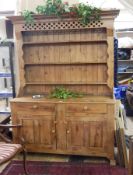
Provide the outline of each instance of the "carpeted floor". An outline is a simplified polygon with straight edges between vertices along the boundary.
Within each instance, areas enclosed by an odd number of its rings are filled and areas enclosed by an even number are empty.
[[[75,162],[71,163],[65,162],[43,162],[33,161],[29,161],[27,165],[28,165],[28,170],[30,174],[31,175],[128,175],[127,170],[123,168],[117,167],[119,166],[114,166],[114,167],[107,164],[95,164],[83,163]],[[0,175],[24,175],[23,167],[22,165],[22,161],[11,161],[13,162],[9,164]]]

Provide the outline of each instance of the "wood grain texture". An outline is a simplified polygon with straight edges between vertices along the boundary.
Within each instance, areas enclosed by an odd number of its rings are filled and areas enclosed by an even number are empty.
[[[32,25],[28,24],[26,25],[22,17],[10,17],[15,26],[17,61],[18,73],[16,74],[18,87],[17,90],[18,98],[12,100],[11,102],[12,120],[14,124],[19,123],[23,125],[23,128],[20,133],[26,139],[26,148],[32,152],[40,152],[66,154],[97,156],[106,157],[112,162],[114,161],[114,117],[115,113],[114,109],[113,90],[113,22],[118,13],[117,9],[110,11],[102,11],[101,16],[101,21],[93,21],[84,27],[76,18],[70,18],[66,17],[61,19],[54,17],[35,16],[35,23]],[[75,99],[62,100],[56,99],[49,99],[48,95],[54,88],[62,86],[68,89],[77,92],[84,93],[86,97]],[[37,94],[47,95],[46,97],[41,99],[32,99],[31,96]],[[14,142],[18,141],[18,132],[14,128],[13,133]]]
[[[114,125],[113,121],[114,117],[114,100],[112,100],[112,104],[108,103],[97,102],[97,99],[84,99],[77,101],[76,103],[74,99],[62,101],[60,100],[54,102],[51,98],[48,103],[45,99],[39,100],[31,99],[22,97],[22,103],[19,97],[20,101],[14,99],[11,104],[12,114],[13,123],[20,123],[24,126],[20,133],[26,141],[26,146],[29,151],[38,152],[59,153],[64,154],[85,155],[102,156],[114,161],[114,150],[113,152],[114,144],[114,137],[113,139],[114,131]],[[14,131],[14,141],[18,141],[17,138],[17,132]]]
[[[102,95],[113,96],[113,70],[113,57],[112,53],[113,47],[112,43],[113,41],[113,35],[110,34],[112,30],[105,27],[93,28],[87,28],[71,30],[48,30],[40,31],[42,30],[34,31],[20,31],[20,25],[17,26],[16,30],[17,40],[22,42],[20,43],[17,52],[22,54],[18,55],[19,59],[18,61],[21,66],[19,70],[21,74],[18,74],[18,81],[20,84],[18,91],[20,96],[31,95],[40,93],[45,94],[50,93],[50,91],[56,87],[61,85],[67,87],[76,91],[91,95]],[[56,20],[54,24],[58,23]]]

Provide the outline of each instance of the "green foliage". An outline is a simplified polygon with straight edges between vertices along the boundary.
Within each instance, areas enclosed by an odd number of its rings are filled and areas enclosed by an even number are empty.
[[[100,20],[100,9],[91,6],[87,4],[79,3],[72,6],[69,6],[68,2],[64,2],[63,4],[62,0],[46,0],[46,1],[45,5],[38,5],[36,8],[36,10],[37,14],[41,14],[51,16],[49,15],[54,15],[60,17],[65,14],[69,14],[70,16],[74,16],[73,15],[81,19],[81,22],[85,25],[86,25],[93,20],[93,21]],[[26,10],[22,12],[22,16],[23,14],[25,21],[26,19],[26,23],[33,23],[34,19],[33,18],[33,12]]]
[[[33,24],[34,22],[33,14],[35,14],[31,11],[25,10],[21,13],[24,18],[26,22],[26,24]]]
[[[47,15],[55,15],[59,16],[65,13],[68,5],[64,3],[63,4],[61,0],[57,0],[51,1],[53,0],[47,0],[46,3],[45,10],[44,14]]]
[[[66,99],[71,98],[82,97],[83,95],[83,94],[75,92],[73,92],[64,88],[65,87],[60,87],[56,88],[51,92],[50,97],[51,98]]]
[[[38,5],[36,8],[37,13],[40,14],[45,14],[46,8],[45,6]]]
[[[97,21],[95,20],[100,20],[100,15],[99,15],[100,13],[100,9],[99,9],[95,7],[89,6],[91,5],[86,5],[82,3],[80,3],[77,7],[77,13],[80,18],[81,18],[81,22],[86,25],[90,22],[91,22],[91,20]]]

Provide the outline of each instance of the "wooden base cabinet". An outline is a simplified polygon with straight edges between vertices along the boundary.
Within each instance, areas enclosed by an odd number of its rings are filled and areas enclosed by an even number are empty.
[[[23,125],[23,126],[19,133],[18,131],[14,130],[14,141],[18,141],[18,134],[20,134],[24,137],[28,151],[33,152],[57,153],[64,154],[85,155],[105,157],[111,160],[115,159],[114,158],[114,100],[103,100],[103,102],[100,100],[96,100],[93,96],[93,100],[89,99],[71,100],[62,101],[50,99],[50,100],[43,99],[39,100],[32,99],[32,98],[23,97],[14,99],[11,103],[12,114],[13,124],[19,123]]]

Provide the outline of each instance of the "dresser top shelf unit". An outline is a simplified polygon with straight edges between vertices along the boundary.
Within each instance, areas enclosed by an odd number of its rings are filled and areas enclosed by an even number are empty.
[[[33,25],[26,24],[22,16],[18,16],[8,17],[14,23],[16,39],[16,47],[18,62],[18,75],[17,80],[18,82],[17,93],[19,97],[26,96],[31,96],[35,94],[48,94],[56,87],[63,86],[68,89],[78,92],[96,96],[109,96],[113,98],[113,60],[113,22],[114,18],[118,15],[119,11],[117,10],[106,10],[101,12],[101,21],[93,21],[85,26],[75,17],[71,18],[67,16],[61,19],[53,16],[51,17],[45,17],[42,15],[35,15],[34,17],[35,21]]]

